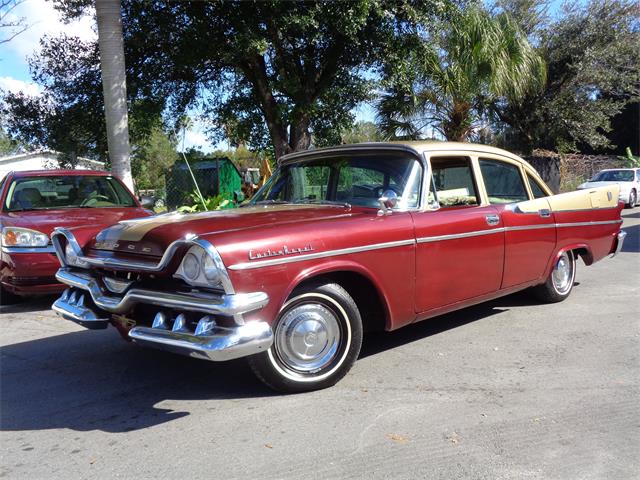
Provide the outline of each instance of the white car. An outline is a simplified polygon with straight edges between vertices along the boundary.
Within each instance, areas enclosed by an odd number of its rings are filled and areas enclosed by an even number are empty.
[[[619,169],[606,169],[599,172],[591,179],[577,187],[578,190],[586,189],[605,186],[617,183],[620,187],[619,200],[624,202],[630,209],[637,205],[640,192],[640,168],[621,168]]]

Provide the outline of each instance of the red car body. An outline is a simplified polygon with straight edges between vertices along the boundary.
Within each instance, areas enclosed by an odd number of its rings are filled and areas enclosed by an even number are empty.
[[[280,390],[297,391],[329,386],[339,379],[345,355],[316,368],[300,349],[317,349],[318,338],[356,338],[359,326],[394,330],[408,324],[534,286],[544,287],[553,277],[564,299],[573,284],[576,257],[588,265],[620,250],[624,237],[616,187],[554,196],[531,166],[513,154],[481,145],[437,143],[365,144],[295,154],[284,159],[280,169],[319,162],[336,155],[344,160],[370,154],[406,155],[420,164],[419,202],[414,208],[386,209],[383,196],[380,209],[332,202],[325,204],[258,204],[234,210],[187,215],[169,215],[120,224],[87,239],[83,232],[60,231],[54,239],[63,265],[57,277],[71,287],[54,307],[62,316],[89,327],[115,325],[124,336],[143,344],[213,361],[248,355],[260,379]],[[467,161],[475,175],[476,205],[466,205],[460,188],[440,189],[436,207],[428,193],[436,190],[434,167],[435,158]],[[527,193],[520,201],[500,203],[488,194],[488,182],[479,169],[484,158],[518,170]],[[219,270],[221,280],[214,289],[185,280],[187,255],[194,249],[202,248]],[[93,270],[89,272],[70,264],[62,253],[69,243]],[[327,310],[352,319],[341,323],[330,320],[313,332]],[[293,308],[309,308],[293,320],[288,317]],[[339,300],[345,291],[354,304]],[[445,205],[449,197],[460,204]],[[275,180],[257,194],[271,189]],[[372,187],[363,183],[361,192]],[[351,312],[355,303],[360,314]]]
[[[85,170],[58,170],[46,170],[11,172],[5,176],[0,186],[0,229],[4,227],[17,227],[35,230],[50,236],[56,227],[74,228],[82,226],[89,226],[88,230],[94,233],[121,220],[148,216],[153,213],[144,209],[132,194],[136,207],[80,208],[69,208],[8,212],[6,203],[9,187],[13,180],[26,177],[83,176],[112,177],[108,172]],[[55,279],[55,275],[60,265],[56,257],[53,246],[28,248],[18,247],[8,247],[3,245],[0,254],[0,285],[5,292],[21,296],[60,293],[66,287]]]

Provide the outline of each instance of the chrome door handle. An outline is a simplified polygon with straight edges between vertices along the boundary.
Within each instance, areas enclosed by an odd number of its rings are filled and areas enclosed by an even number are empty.
[[[498,225],[500,221],[500,217],[499,216],[494,214],[489,214],[491,215],[486,215],[486,221],[488,225],[493,226]]]
[[[551,211],[548,209],[540,209],[539,212],[540,217],[545,218],[549,218],[551,215]]]

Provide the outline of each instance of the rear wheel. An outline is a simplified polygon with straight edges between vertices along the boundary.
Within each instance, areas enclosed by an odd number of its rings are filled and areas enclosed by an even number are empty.
[[[571,292],[575,280],[576,270],[576,263],[575,256],[572,251],[565,251],[558,259],[545,283],[535,287],[532,290],[533,294],[539,299],[547,303],[553,303],[560,302],[566,299]]]
[[[274,343],[268,351],[248,357],[248,361],[256,376],[274,390],[285,392],[301,392],[321,389],[334,385],[350,370],[359,353],[362,341],[362,323],[359,311],[353,299],[340,285],[333,283],[311,285],[295,291],[282,308],[274,327]]]

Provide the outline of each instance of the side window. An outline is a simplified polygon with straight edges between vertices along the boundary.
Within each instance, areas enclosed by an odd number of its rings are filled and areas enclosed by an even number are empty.
[[[466,157],[437,157],[431,159],[431,163],[433,179],[433,191],[429,193],[429,204],[433,204],[437,202],[441,208],[476,205],[480,204],[470,159]]]
[[[490,159],[480,159],[479,162],[490,204],[504,204],[528,200],[528,196],[523,179],[518,166],[512,164]]]
[[[537,198],[542,198],[548,196],[537,181],[532,176],[527,173],[527,178],[533,194],[534,198],[539,199]]]
[[[640,170],[637,170],[636,173],[636,181],[639,182],[640,182]],[[1,188],[0,190],[1,192]]]

